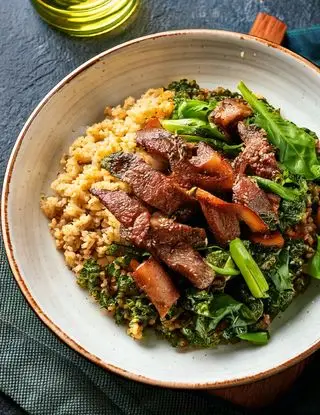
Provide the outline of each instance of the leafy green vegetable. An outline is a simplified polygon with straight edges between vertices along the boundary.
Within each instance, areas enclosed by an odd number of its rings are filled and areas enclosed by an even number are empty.
[[[209,348],[216,347],[220,342],[220,337],[217,333],[213,332],[208,332],[203,320],[199,318],[196,323],[196,328],[190,327],[183,327],[181,330],[182,333],[187,340],[189,345],[196,347],[202,347]]]
[[[305,214],[306,210],[306,196],[301,196],[293,201],[285,200],[281,200],[279,210],[279,223],[280,229],[284,231],[288,228],[293,226],[299,223],[303,218]]]
[[[84,262],[82,270],[81,270],[77,279],[77,283],[83,288],[87,288],[90,292],[93,292],[98,287],[101,282],[100,280],[100,276],[101,268],[95,259],[91,258]]]
[[[299,294],[304,293],[307,288],[309,285],[311,278],[308,274],[306,274],[300,273],[294,280],[294,289],[297,294]]]
[[[199,291],[192,289],[187,292],[186,301],[184,305],[187,310],[189,310],[195,314],[194,321],[194,330],[196,333],[195,341],[199,344],[199,342],[207,342],[217,344],[217,334],[216,330],[219,324],[224,321],[228,327],[222,330],[222,336],[227,340],[234,338],[238,334],[243,333],[248,331],[248,327],[255,322],[261,316],[244,304],[236,300],[229,295],[222,293],[217,293],[213,294],[206,291]],[[190,339],[192,328],[190,325],[188,331],[183,333],[187,333]]]
[[[114,160],[118,160],[116,159],[123,153],[121,152],[115,152],[108,156],[104,157],[101,161],[101,167],[105,169],[115,176],[120,178],[120,177],[117,173],[113,171],[112,166]]]
[[[225,251],[221,249],[217,250],[209,253],[206,257],[206,261],[211,268],[217,273],[221,275],[230,276],[235,276],[240,274],[240,271],[236,268],[234,263],[232,259],[229,254]]]
[[[254,178],[259,186],[265,190],[269,191],[280,196],[282,198],[286,200],[293,201],[297,199],[299,197],[300,193],[298,189],[294,189],[282,186],[274,181],[256,176],[252,177]]]
[[[309,261],[307,265],[306,271],[308,275],[312,276],[313,278],[320,279],[320,238],[318,234],[317,237],[317,247],[316,251],[314,255]]]
[[[237,238],[230,242],[230,251],[232,258],[240,270],[252,294],[256,298],[264,298],[268,297],[267,292],[269,288],[268,284],[263,274],[257,264],[240,239]]]
[[[291,277],[289,269],[289,252],[288,248],[283,248],[279,254],[278,259],[278,263],[276,269],[274,273],[270,273],[270,276],[276,288],[280,292],[286,290],[292,290],[293,288]]]
[[[261,219],[265,222],[268,227],[270,231],[275,231],[278,227],[279,221],[277,215],[272,211],[270,212],[260,213],[259,215]]]
[[[175,110],[175,115],[178,119],[191,118],[199,119],[208,122],[208,115],[216,106],[218,102],[212,99],[210,102],[195,100],[187,99],[180,102],[180,103]]]
[[[257,98],[246,86],[243,82],[239,82],[238,88],[244,98],[249,104],[255,112],[255,116],[254,120],[255,124],[262,128],[266,131],[271,142],[279,151],[280,162],[291,172],[302,176],[310,180],[320,177],[320,165],[317,156],[315,139],[303,129],[298,127],[290,121],[285,120],[280,116],[279,112],[274,110],[264,101]]]
[[[242,285],[239,287],[241,287],[239,291],[239,297],[246,307],[242,309],[242,313],[246,319],[251,321],[254,322],[258,320],[262,317],[264,310],[264,308],[263,301],[252,296],[246,285]]]
[[[281,196],[279,192],[278,194],[283,198],[280,203],[279,210],[279,225],[281,230],[284,231],[288,228],[293,226],[297,224],[302,220],[305,215],[309,189],[308,190],[308,185],[306,180],[300,176],[290,173],[287,169],[283,169],[281,174],[277,179],[279,183],[286,191],[290,189],[290,193],[292,192],[296,194],[296,197],[292,200],[288,197]]]
[[[102,280],[101,282],[100,274],[103,270],[94,258],[91,258],[84,262],[83,267],[79,274],[77,278],[77,282],[82,288],[87,289],[90,295],[99,303],[101,307],[106,308],[109,306],[111,297],[107,287],[102,288],[101,286]]]
[[[306,247],[307,249],[305,242],[301,239],[288,239],[286,242],[286,246],[289,248],[290,256],[289,266],[291,271],[295,274],[300,274],[302,270],[302,266],[304,262],[304,257],[306,253]]]
[[[275,287],[271,286],[269,290],[269,298],[265,300],[265,312],[271,316],[273,318],[281,311],[283,311],[289,306],[293,299],[296,293],[292,290],[287,290],[279,292]]]
[[[180,79],[182,80],[172,82],[168,85],[167,89],[174,91],[176,95],[180,98],[193,98],[197,96],[202,92],[200,92],[200,88],[199,86],[195,80],[188,81],[187,79]]]
[[[123,256],[128,255],[132,257],[139,258],[149,257],[150,255],[151,254],[146,251],[144,251],[133,246],[113,243],[107,247],[106,254],[106,255],[115,256]]]
[[[220,150],[227,154],[236,156],[242,149],[243,147],[243,143],[237,144],[231,145],[233,144],[228,144],[224,142],[213,138],[197,136],[195,135],[180,135],[180,137],[189,142],[204,142],[208,144],[215,149]]]
[[[268,332],[264,331],[260,331],[262,332],[255,332],[239,334],[238,336],[241,340],[245,340],[257,345],[264,345],[268,343],[270,337]]]
[[[212,251],[206,256],[206,260],[209,264],[222,268],[224,267],[230,255],[227,251],[224,250],[217,246],[216,246],[214,251]]]
[[[161,120],[161,124],[163,128],[173,133],[187,135],[202,135],[215,138],[222,140],[226,140],[227,138],[224,133],[220,131],[220,130],[215,124],[204,121],[199,119],[191,118],[186,118],[184,119],[167,119]]]
[[[140,295],[135,297],[127,298],[125,302],[125,311],[127,315],[126,317],[130,320],[129,326],[135,323],[142,324],[140,325],[146,326],[150,320],[156,320],[158,314],[155,308],[148,298],[144,295]]]

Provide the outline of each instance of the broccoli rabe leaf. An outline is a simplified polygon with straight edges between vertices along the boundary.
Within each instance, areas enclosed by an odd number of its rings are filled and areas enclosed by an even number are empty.
[[[210,252],[206,257],[206,261],[211,268],[218,274],[228,276],[235,276],[240,274],[240,271],[236,267],[229,253],[221,249]]]
[[[89,291],[92,290],[97,287],[101,283],[100,278],[101,267],[100,266],[95,259],[91,258],[84,262],[83,267],[79,274],[77,279],[77,283],[83,288],[87,288]]]
[[[306,205],[307,201],[305,196],[301,196],[293,201],[285,200],[281,200],[279,210],[279,225],[281,230],[284,231],[288,228],[293,226],[299,223],[303,218],[305,214],[306,210]]]
[[[192,118],[199,119],[207,122],[209,113],[216,107],[218,101],[214,100],[206,101],[186,99],[180,102],[175,109],[175,115],[173,118],[179,119]]]
[[[106,255],[115,256],[130,256],[135,258],[146,257],[151,256],[149,255],[151,254],[146,251],[136,248],[133,246],[114,243],[108,246],[106,251]]]
[[[293,201],[297,199],[301,193],[298,189],[291,188],[285,187],[274,181],[267,179],[255,176],[254,178],[259,186],[263,189],[271,192],[277,195],[286,200]]]
[[[135,297],[127,298],[125,302],[125,309],[129,319],[133,323],[138,323],[144,326],[151,320],[156,320],[158,315],[157,311],[153,305],[147,297],[143,295],[139,295],[141,296]]]
[[[294,297],[295,293],[293,290],[287,290],[279,292],[274,286],[271,286],[269,292],[269,297],[265,302],[265,312],[267,313],[273,318],[281,311],[283,311],[289,306],[292,301]]]
[[[280,292],[286,290],[292,290],[293,288],[291,276],[289,269],[289,248],[285,248],[281,250],[278,256],[278,263],[275,271],[270,273],[270,276],[276,288]]]
[[[198,84],[197,84],[195,80],[191,80],[189,81],[186,79],[180,79],[182,80],[172,82],[168,85],[167,89],[174,91],[177,97],[186,99],[190,98],[190,99],[194,98],[198,96],[200,92],[200,88]]]
[[[214,124],[210,122],[199,119],[193,118],[186,118],[182,119],[167,119],[161,120],[161,124],[163,128],[173,133],[185,135],[197,135],[215,138],[221,140],[228,140],[225,134]]]
[[[204,339],[203,342],[207,338],[212,339],[212,336],[217,335],[216,330],[219,324],[224,321],[227,327],[223,331],[222,336],[226,339],[235,338],[237,334],[247,332],[249,327],[260,318],[263,310],[262,303],[259,308],[255,310],[244,304],[236,300],[228,294],[220,293],[212,293],[205,291],[198,291],[191,288],[187,294],[184,307],[194,314],[194,329],[199,337]]]
[[[274,110],[264,101],[257,98],[246,86],[243,82],[240,82],[238,87],[243,97],[249,104],[254,111],[255,115],[254,120],[255,124],[267,132],[269,141],[279,150],[279,158],[281,163],[291,172],[310,180],[320,177],[320,166],[316,151],[316,142],[314,137],[306,132],[303,128],[299,128],[293,123],[282,118],[279,112]]]
[[[244,340],[252,343],[258,345],[264,345],[268,343],[270,336],[268,332],[264,331],[259,331],[261,332],[255,332],[239,334],[238,337],[242,340]]]
[[[230,247],[230,253],[232,258],[239,269],[250,291],[255,298],[264,298],[268,297],[268,291],[269,287],[268,283],[263,274],[263,273],[249,251],[247,249],[244,243],[238,238],[236,238],[230,242],[229,249]]]
[[[315,253],[313,257],[308,262],[306,270],[307,274],[314,278],[319,279],[320,279],[320,238],[318,234],[317,236],[317,248]]]

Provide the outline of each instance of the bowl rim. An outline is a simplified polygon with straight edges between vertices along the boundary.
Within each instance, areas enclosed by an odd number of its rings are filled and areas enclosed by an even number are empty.
[[[8,198],[10,190],[10,184],[16,161],[22,142],[32,123],[46,103],[65,85],[82,72],[92,66],[102,58],[117,51],[148,40],[165,37],[206,35],[227,37],[235,39],[246,40],[277,49],[281,52],[291,56],[298,62],[306,66],[320,76],[320,69],[307,59],[279,45],[251,35],[231,31],[204,29],[183,29],[156,33],[140,37],[120,44],[104,51],[83,63],[67,75],[50,90],[31,113],[28,118],[18,136],[10,155],[5,172],[1,201],[1,225],[5,249],[11,270],[18,285],[28,303],[37,316],[56,336],[74,350],[89,360],[105,369],[129,379],[152,385],[181,389],[213,389],[245,384],[258,381],[287,369],[303,360],[320,348],[320,340],[303,352],[289,360],[272,368],[251,376],[243,376],[232,380],[197,383],[162,381],[136,374],[106,362],[88,351],[71,338],[58,326],[52,320],[41,308],[33,297],[26,284],[23,276],[19,269],[14,253],[10,236],[8,214]]]

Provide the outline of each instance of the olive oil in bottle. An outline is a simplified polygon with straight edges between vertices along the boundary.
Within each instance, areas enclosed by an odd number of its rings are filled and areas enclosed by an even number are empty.
[[[123,25],[136,11],[138,6],[139,0],[31,0],[32,4],[39,14],[47,23],[64,32],[72,36],[85,37],[90,37],[109,32]]]

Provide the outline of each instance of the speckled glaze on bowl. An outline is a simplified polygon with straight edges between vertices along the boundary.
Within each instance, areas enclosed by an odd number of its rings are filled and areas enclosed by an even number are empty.
[[[75,283],[75,278],[65,265],[61,254],[56,249],[47,227],[47,220],[39,209],[40,194],[49,192],[49,184],[57,173],[61,156],[73,139],[89,125],[102,118],[106,104],[118,104],[129,95],[137,96],[150,87],[166,85],[169,81],[183,77],[195,79],[203,86],[210,87],[220,85],[234,89],[241,78],[254,90],[267,97],[273,105],[281,107],[284,115],[301,125],[320,133],[319,115],[320,109],[320,71],[306,60],[280,47],[246,35],[221,31],[187,30],[152,35],[126,43],[103,53],[84,64],[59,83],[44,99],[33,112],[20,134],[11,156],[6,173],[2,199],[2,227],[8,258],[15,277],[27,300],[39,317],[67,344],[94,362],[119,374],[135,380],[163,386],[183,388],[210,388],[228,386],[253,381],[277,372],[305,358],[320,346],[320,285],[315,280],[305,294],[297,299],[282,316],[273,322],[271,343],[262,348],[255,348],[244,343],[220,347],[214,350],[203,350],[180,353],[166,343],[151,338],[142,344],[135,342],[125,334],[124,328],[116,326],[113,320],[107,317]]]

